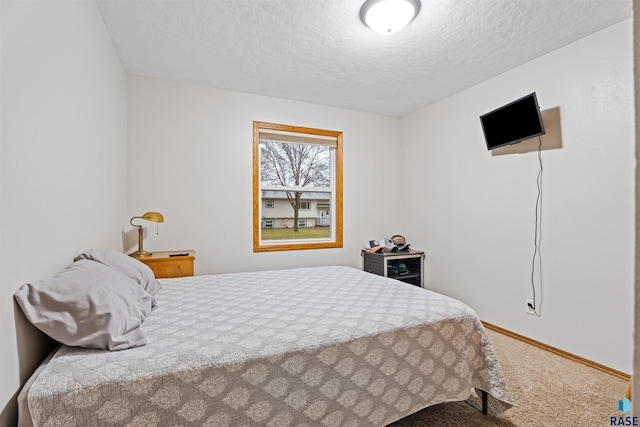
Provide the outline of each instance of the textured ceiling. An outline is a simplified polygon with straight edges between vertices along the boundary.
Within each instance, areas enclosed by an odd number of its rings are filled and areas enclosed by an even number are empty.
[[[379,35],[363,25],[359,19],[361,0],[96,0],[126,70],[130,74],[188,81],[218,88],[401,117],[588,35],[631,17],[631,0],[423,0],[419,16],[401,32],[388,36]]]

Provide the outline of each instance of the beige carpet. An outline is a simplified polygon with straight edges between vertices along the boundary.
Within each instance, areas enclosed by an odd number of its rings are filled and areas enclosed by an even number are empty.
[[[627,382],[618,378],[506,336],[500,333],[489,330],[489,335],[493,343],[515,402],[514,407],[498,416],[485,416],[464,402],[447,403],[428,408],[392,424],[393,427],[418,427],[483,426],[528,427],[574,426],[589,427],[610,426],[610,417],[623,415],[618,409],[618,402],[624,395]]]

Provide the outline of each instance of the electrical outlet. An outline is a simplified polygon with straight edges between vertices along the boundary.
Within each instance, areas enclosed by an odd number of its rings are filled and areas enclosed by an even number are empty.
[[[533,303],[533,300],[529,299],[527,299],[525,300],[526,304],[526,313],[532,315],[536,315]]]

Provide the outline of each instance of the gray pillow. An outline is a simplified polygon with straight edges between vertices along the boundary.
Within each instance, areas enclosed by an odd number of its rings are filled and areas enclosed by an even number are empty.
[[[74,261],[85,259],[96,261],[101,263],[119,272],[132,279],[151,295],[155,295],[161,288],[160,283],[155,278],[153,271],[146,265],[132,257],[117,251],[109,250],[101,250],[91,249],[75,257]]]
[[[88,260],[79,260],[57,275],[52,278],[25,284],[13,295],[29,321],[40,330],[55,340],[67,345],[101,349],[119,350],[146,345],[146,337],[140,325],[152,309],[153,297],[122,274],[100,263]]]

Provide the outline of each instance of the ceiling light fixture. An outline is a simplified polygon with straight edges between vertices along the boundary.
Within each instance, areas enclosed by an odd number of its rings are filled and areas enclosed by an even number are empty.
[[[412,21],[416,17],[420,10],[421,5],[420,0],[367,0],[362,6],[360,12],[360,18],[364,24],[373,30],[381,34],[386,35],[394,33],[402,29]]]

